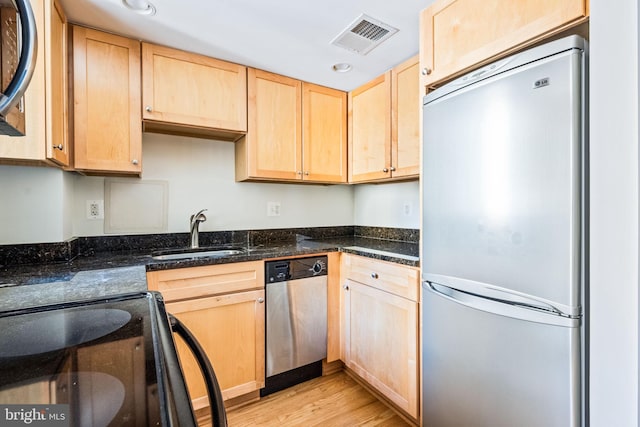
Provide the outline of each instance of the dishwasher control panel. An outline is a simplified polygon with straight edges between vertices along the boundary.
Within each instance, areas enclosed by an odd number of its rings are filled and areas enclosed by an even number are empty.
[[[266,284],[306,278],[311,277],[327,275],[327,256],[319,256],[315,257],[301,258],[265,262],[265,274]]]

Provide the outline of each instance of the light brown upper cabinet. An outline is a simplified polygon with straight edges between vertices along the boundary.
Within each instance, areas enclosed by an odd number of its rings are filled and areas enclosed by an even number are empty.
[[[433,87],[439,83],[461,74],[475,67],[486,63],[498,56],[503,56],[585,21],[589,15],[589,7],[588,0],[489,0],[480,2],[476,0],[439,0],[421,12],[420,23],[420,49],[421,87]]]
[[[392,81],[391,105],[392,117],[392,132],[391,165],[390,170],[393,178],[418,177],[420,166],[420,156],[421,134],[420,130],[422,106],[422,95],[419,88],[419,66],[418,57],[416,56],[395,67],[391,70]]]
[[[260,70],[249,68],[248,73],[248,135],[236,143],[236,180],[338,183],[346,183],[346,93]]]
[[[391,176],[389,168],[391,161],[390,141],[391,137],[391,73],[390,71],[349,93],[349,112],[348,116],[349,144],[349,182],[362,182],[388,178]]]
[[[141,148],[142,131],[140,85],[140,45],[138,41],[81,27],[73,27],[73,55],[74,135],[75,169],[89,174],[96,173],[107,175],[140,175],[142,169]]]
[[[36,63],[31,82],[24,96],[23,107],[25,111],[25,136],[19,137],[0,136],[0,163],[11,164],[45,164],[65,167],[69,165],[69,156],[70,150],[67,131],[67,24],[64,12],[57,0],[32,0],[31,3],[38,31]]]
[[[303,170],[302,179],[306,181],[334,183],[347,183],[347,96],[345,92],[308,83],[302,83],[303,140],[302,157]]]
[[[142,43],[143,118],[145,131],[210,137],[221,140],[235,141],[247,131],[247,84],[246,67],[208,57],[148,43]]]
[[[420,124],[421,105],[420,101],[418,57],[413,57],[386,73],[349,93],[349,179],[351,183],[417,178],[419,174]]]

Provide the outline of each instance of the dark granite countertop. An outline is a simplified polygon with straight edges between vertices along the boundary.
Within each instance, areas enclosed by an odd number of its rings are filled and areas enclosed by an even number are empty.
[[[241,249],[240,253],[217,258],[192,258],[177,260],[156,260],[151,255],[158,251],[145,248],[100,252],[92,250],[66,261],[6,266],[0,267],[0,311],[19,308],[25,305],[30,307],[55,303],[76,301],[147,290],[146,272],[151,271],[276,258],[340,251],[412,266],[419,266],[417,242],[375,238],[355,235],[339,236],[321,232],[317,237],[305,230],[305,234],[292,233],[289,239],[278,240],[273,231],[266,236],[236,239],[231,242],[213,242],[212,248],[222,245]]]

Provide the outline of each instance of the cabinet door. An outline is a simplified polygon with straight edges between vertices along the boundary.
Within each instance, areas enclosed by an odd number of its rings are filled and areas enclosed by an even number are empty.
[[[341,183],[347,181],[347,96],[345,92],[308,83],[303,83],[302,89],[303,133],[303,179],[308,181]]]
[[[391,95],[392,105],[392,149],[391,154],[392,174],[393,178],[400,177],[418,176],[420,167],[420,127],[421,123],[422,99],[420,90],[418,57],[414,57],[399,65],[392,70],[392,91]]]
[[[190,126],[244,132],[247,128],[247,96],[246,67],[239,65],[158,45],[142,43],[143,119],[189,127]]]
[[[67,128],[68,120],[68,108],[67,101],[68,97],[67,50],[67,27],[66,18],[58,0],[46,0],[45,5],[45,12],[46,20],[45,31],[48,36],[45,40],[46,58],[46,109],[47,136],[46,141],[47,157],[56,163],[65,166],[69,165],[70,148],[68,142]]]
[[[391,74],[388,72],[363,86],[349,93],[349,159],[350,164],[349,173],[349,182],[361,182],[391,177],[390,167],[391,163],[391,154],[390,147],[391,131],[390,127],[391,117],[390,111]]]
[[[418,347],[417,343],[418,307],[417,303],[371,287],[346,279],[345,300],[345,364],[399,407],[416,419],[418,415]]]
[[[588,15],[588,0],[521,0],[516,2],[509,0],[439,0],[421,12],[420,23],[420,64],[425,73],[422,79],[422,86],[430,86],[461,73],[473,66],[486,62],[496,55],[503,55],[578,23]]]
[[[51,139],[51,126],[56,127],[63,123],[66,117],[60,98],[52,99],[61,95],[67,97],[60,87],[55,87],[63,76],[64,71],[56,67],[65,67],[66,57],[59,51],[62,47],[60,20],[64,21],[62,10],[57,3],[52,0],[32,0],[31,3],[38,32],[37,43],[37,52],[34,70],[31,81],[24,95],[22,104],[25,114],[25,136],[15,137],[0,135],[0,163],[11,164],[50,164],[67,165],[68,163],[64,157],[68,149],[66,140]],[[64,153],[56,152],[53,148],[54,141],[56,145],[61,143]],[[62,108],[58,110],[53,110],[49,107]],[[60,135],[59,131],[55,133],[56,137]]]
[[[167,311],[177,317],[195,336],[205,351],[214,369],[225,400],[264,388],[265,374],[264,354],[265,334],[264,290],[252,291],[167,303]],[[195,410],[208,406],[205,383],[196,361],[182,340],[177,340],[177,346],[181,364],[193,404]]]
[[[75,168],[79,170],[123,174],[141,174],[141,140],[142,136],[140,90],[140,45],[137,41],[81,27],[73,27],[74,93],[74,136]]]
[[[248,71],[248,127],[247,136],[236,144],[236,179],[270,179],[293,180],[302,178],[301,100],[301,81],[251,68]]]

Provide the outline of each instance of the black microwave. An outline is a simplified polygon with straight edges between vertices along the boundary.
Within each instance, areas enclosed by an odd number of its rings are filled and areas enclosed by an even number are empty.
[[[23,96],[31,79],[35,65],[37,50],[37,35],[34,15],[29,0],[0,0],[0,135],[21,136],[25,135],[25,124]]]

